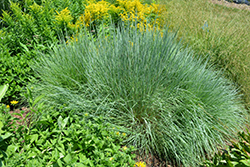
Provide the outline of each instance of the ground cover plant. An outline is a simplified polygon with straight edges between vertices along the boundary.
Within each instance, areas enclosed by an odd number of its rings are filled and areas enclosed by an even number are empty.
[[[217,146],[225,144],[225,140],[235,136],[235,131],[240,129],[245,122],[244,108],[233,85],[218,72],[214,72],[212,67],[203,63],[203,59],[195,59],[191,49],[183,48],[181,44],[176,41],[174,34],[163,31],[146,29],[142,30],[122,26],[111,32],[108,38],[104,32],[98,39],[85,35],[81,36],[76,42],[58,47],[49,55],[41,55],[33,66],[37,75],[41,80],[35,84],[33,93],[38,95],[43,94],[43,102],[49,106],[65,104],[67,108],[76,112],[87,111],[94,115],[106,115],[106,121],[122,128],[128,136],[126,142],[138,148],[141,154],[150,153],[162,159],[172,161],[178,165],[191,166],[197,166],[206,155],[211,155],[217,150]]]
[[[250,135],[249,131],[245,132],[239,132],[238,135],[238,141],[232,141],[232,144],[225,149],[222,150],[214,155],[211,160],[206,160],[203,166],[206,167],[220,167],[224,166],[233,167],[249,167],[250,165],[250,142]]]
[[[124,21],[136,19],[138,20],[138,26],[143,26],[156,22],[160,25],[163,21],[160,16],[161,13],[165,12],[165,7],[155,4],[147,4],[143,3],[138,0],[122,1],[124,0],[114,1],[97,1],[63,0],[42,1],[24,0],[25,1],[12,2],[8,2],[8,9],[2,12],[0,17],[1,21],[0,38],[0,67],[1,71],[0,76],[1,77],[0,84],[9,84],[10,86],[6,94],[5,102],[6,104],[13,100],[20,98],[20,94],[27,84],[33,80],[29,79],[33,76],[33,72],[30,68],[30,62],[36,57],[38,52],[47,53],[53,45],[59,45],[61,39],[71,39],[72,35],[78,33],[82,27],[88,27],[89,32],[97,35],[98,29],[100,26],[105,27],[109,24],[111,19],[116,24],[120,21]]]
[[[224,70],[224,75],[235,83],[241,90],[244,95],[244,98],[247,106],[249,106],[249,102],[250,86],[249,88],[250,72],[249,68],[250,60],[250,44],[249,37],[250,39],[249,31],[250,21],[249,14],[249,10],[243,10],[225,7],[220,5],[214,4],[209,1],[198,0],[198,1],[178,1],[164,1],[168,7],[168,11],[169,15],[166,15],[167,20],[171,23],[172,26],[178,29],[178,37],[185,41],[185,44],[193,48],[193,50],[197,52],[199,56],[206,57],[209,55],[210,61],[213,64],[220,70]]]
[[[123,141],[126,135],[122,130],[103,122],[104,118],[93,116],[86,112],[81,115],[77,115],[73,112],[66,110],[64,106],[61,106],[60,109],[50,109],[52,114],[41,114],[42,111],[42,106],[38,107],[36,105],[36,112],[33,108],[29,114],[43,115],[38,120],[33,117],[26,115],[26,118],[22,118],[22,124],[20,124],[20,120],[14,117],[8,112],[10,111],[5,105],[1,105],[0,133],[1,137],[0,144],[0,160],[1,165],[7,167],[18,166],[57,166],[61,167],[66,166],[94,166],[92,167],[101,166],[133,167],[135,163],[134,159],[135,154],[131,152],[135,151],[133,146],[126,145]],[[18,115],[22,115],[22,111]],[[17,115],[19,113],[13,113]]]

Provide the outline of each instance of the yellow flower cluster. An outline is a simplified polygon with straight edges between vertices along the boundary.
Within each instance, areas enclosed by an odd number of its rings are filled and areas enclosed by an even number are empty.
[[[75,24],[75,27],[78,28],[83,25],[88,26],[95,21],[100,21],[109,22],[111,18],[112,19],[119,19],[125,22],[128,21],[133,21],[137,20],[138,22],[138,28],[140,24],[144,26],[148,23],[149,24],[155,23],[160,25],[160,24],[164,25],[164,21],[162,17],[159,17],[162,13],[166,11],[165,7],[162,6],[157,4],[152,4],[150,5],[141,3],[140,0],[118,0],[116,6],[110,3],[103,0],[101,1],[95,2],[95,0],[90,0],[85,7],[85,9],[84,14],[79,17]],[[114,17],[118,17],[119,18],[114,18]]]
[[[18,101],[14,100],[10,102],[10,103],[14,105],[18,103]]]
[[[110,4],[108,2],[102,1],[100,1],[96,3],[91,3],[88,5],[87,5],[85,9],[84,20],[85,23],[88,24],[92,21],[97,20],[108,19],[106,18],[110,15],[108,13]]]
[[[162,12],[166,12],[166,8],[163,6],[158,4],[154,4],[148,5],[149,4],[144,4],[139,0],[117,0],[116,6],[110,3],[103,0],[99,1],[93,0],[88,0],[85,6],[84,14],[81,15],[77,18],[75,23],[72,23],[73,18],[70,14],[70,12],[67,7],[59,13],[58,11],[55,19],[56,19],[59,24],[66,24],[67,27],[74,31],[75,35],[79,33],[79,29],[84,26],[89,27],[91,23],[93,27],[94,26],[98,26],[102,23],[105,25],[109,24],[111,19],[114,21],[120,20],[126,23],[137,20],[137,27],[142,31],[146,27],[151,28],[155,24],[160,27],[164,25],[164,20],[161,16]],[[66,42],[73,41],[73,40],[77,41],[78,40],[73,38]]]
[[[60,13],[57,11],[56,10],[57,16],[56,14],[55,19],[59,25],[66,24],[68,25],[66,26],[70,26],[70,22],[74,19],[73,18],[70,14],[70,10],[69,12],[68,7],[67,7],[60,12]]]
[[[133,166],[136,167],[146,167],[146,166],[145,162],[140,162],[142,161],[138,162]]]
[[[29,6],[31,10],[35,13],[38,13],[43,11],[42,8],[44,7],[37,5],[39,4],[34,3],[34,4]]]
[[[150,27],[151,25],[155,23],[156,24],[159,26],[164,23],[163,19],[160,17],[159,17],[164,11],[165,13],[165,8],[162,6],[158,4],[154,4],[150,5],[145,4],[145,5],[140,2],[140,0],[118,0],[119,4],[124,10],[123,11],[125,12],[121,13],[120,12],[120,17],[121,17],[123,21],[134,21],[136,20],[138,22],[137,27],[140,28],[148,26]]]

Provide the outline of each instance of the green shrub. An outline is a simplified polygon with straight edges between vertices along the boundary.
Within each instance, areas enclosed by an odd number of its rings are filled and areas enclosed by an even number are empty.
[[[51,114],[42,114],[43,110],[36,111],[37,114],[43,115],[38,120],[30,117],[31,116],[24,118],[23,124],[16,124],[16,121],[21,121],[16,118],[15,119],[7,112],[3,115],[3,128],[4,136],[8,135],[8,140],[4,140],[6,148],[5,147],[6,153],[4,161],[3,159],[4,166],[8,167],[15,166],[19,167],[22,166],[72,166],[94,166],[92,167],[101,166],[119,167],[122,166],[133,166],[135,163],[134,158],[135,158],[133,146],[125,145],[123,141],[126,135],[122,130],[108,124],[105,124],[102,117],[94,117],[90,114],[86,113],[83,115],[77,115],[65,109],[63,105],[60,110],[54,110],[50,112]],[[24,113],[22,110],[20,113]]]
[[[96,40],[86,35],[78,38],[78,42],[55,48],[51,54],[41,56],[32,67],[41,80],[34,85],[34,94],[44,94],[43,102],[49,106],[66,104],[68,108],[79,113],[86,110],[95,115],[105,114],[109,123],[125,128],[128,135],[127,142],[133,145],[142,152],[151,153],[161,158],[186,166],[196,166],[206,155],[210,155],[216,151],[216,146],[225,144],[225,140],[235,135],[235,131],[242,127],[244,120],[244,109],[239,100],[237,92],[229,81],[222,77],[220,72],[214,72],[212,68],[206,64],[202,64],[202,60],[195,60],[191,51],[182,47],[175,39],[175,34],[168,33],[167,29],[163,34],[159,30],[152,31],[148,30],[142,31],[131,28],[125,28],[121,26],[108,37],[104,34]]]
[[[25,87],[30,80],[29,78],[29,74],[32,74],[31,68],[28,66],[29,60],[26,55],[23,55],[19,57],[13,57],[3,54],[0,53],[0,66],[1,74],[0,72],[1,83],[10,83],[10,86],[7,92],[6,91],[6,96],[3,100],[3,103],[8,104],[13,100],[18,100],[16,99],[20,98],[18,92],[19,94],[22,90],[24,86]]]
[[[247,133],[243,132],[239,132],[238,135],[237,141],[232,141],[232,145],[231,145],[227,147],[229,148],[220,150],[221,151],[217,153],[213,156],[212,160],[206,160],[204,164],[201,166],[210,167],[220,167],[224,166],[233,167],[249,167],[250,165],[250,135],[249,130]]]
[[[9,89],[6,94],[6,97],[4,103],[8,103],[12,100],[20,99],[20,93],[26,85],[30,82],[30,78],[33,74],[29,65],[29,64],[36,55],[38,51],[43,52],[49,50],[50,43],[57,41],[56,37],[48,26],[42,25],[44,29],[39,29],[37,25],[36,21],[31,15],[24,13],[19,5],[15,3],[12,3],[11,8],[11,14],[4,11],[2,19],[6,27],[3,27],[0,31],[0,35],[1,41],[0,46],[3,48],[0,52],[0,71],[1,69],[0,78],[1,76],[0,84],[8,84],[10,85]],[[44,16],[39,18],[44,19]]]

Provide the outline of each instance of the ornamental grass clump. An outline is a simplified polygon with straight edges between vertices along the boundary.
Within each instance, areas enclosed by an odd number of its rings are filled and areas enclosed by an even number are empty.
[[[65,104],[70,109],[76,112],[87,111],[94,115],[104,115],[105,121],[120,127],[126,134],[126,143],[132,144],[140,150],[137,154],[150,153],[164,160],[171,161],[178,165],[189,166],[196,166],[207,156],[211,155],[217,150],[217,146],[224,145],[226,139],[234,137],[236,131],[242,127],[245,121],[244,108],[240,102],[237,91],[228,80],[222,77],[220,72],[216,72],[207,64],[203,64],[204,60],[194,59],[193,53],[187,48],[183,48],[181,44],[175,40],[175,34],[170,33],[166,30],[162,33],[156,29],[151,31],[147,29],[143,31],[133,28],[125,28],[121,26],[111,33],[109,37],[105,38],[105,34],[94,39],[86,35],[82,35],[77,42],[55,48],[51,54],[41,56],[33,66],[40,80],[34,87],[34,94],[44,94],[43,102],[49,106]]]

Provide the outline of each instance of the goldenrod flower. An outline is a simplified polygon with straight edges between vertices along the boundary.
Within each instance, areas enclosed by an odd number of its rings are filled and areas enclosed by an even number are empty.
[[[38,4],[34,3],[33,5],[29,6],[33,12],[37,13],[41,11],[42,11],[43,6],[39,6]]]
[[[146,166],[145,162],[140,162],[142,161],[138,162],[133,166],[136,167],[146,167]]]
[[[10,102],[10,103],[14,105],[18,103],[18,101],[14,100]]]
[[[70,10],[69,12],[68,7],[67,7],[60,12],[60,13],[57,11],[56,10],[57,16],[56,14],[55,18],[59,24],[67,23],[67,24],[71,22],[73,19],[73,18],[70,14]]]

